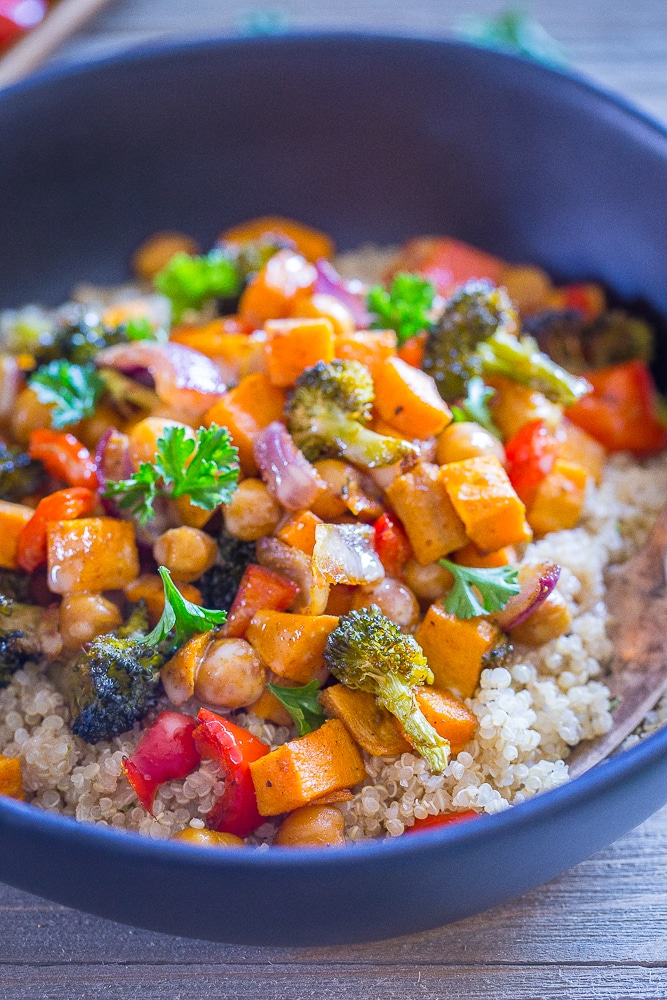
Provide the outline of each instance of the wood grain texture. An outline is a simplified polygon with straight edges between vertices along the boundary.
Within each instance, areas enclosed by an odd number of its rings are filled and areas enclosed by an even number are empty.
[[[0,884],[0,1000],[224,1000],[334,1000],[552,1000],[647,1000],[667,997],[667,808],[622,840],[545,886],[487,914],[420,935],[384,942],[340,948],[260,949],[175,938],[101,921]],[[368,28],[440,35],[453,29],[463,15],[497,10],[509,4],[502,0],[414,0],[408,5],[389,0],[283,0],[116,0],[61,52],[60,59],[74,59],[166,35],[189,35],[234,30],[252,8],[282,8],[293,27]],[[537,19],[563,44],[577,67],[667,121],[667,0],[535,0],[530,6]]]

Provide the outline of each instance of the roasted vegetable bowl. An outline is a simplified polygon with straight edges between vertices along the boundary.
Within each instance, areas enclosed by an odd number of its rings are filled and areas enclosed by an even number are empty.
[[[543,837],[617,793],[624,766],[633,772],[646,811],[648,779],[661,733],[568,788],[568,748],[605,731],[613,720],[603,673],[609,650],[603,573],[638,549],[661,505],[667,483],[661,401],[648,367],[661,326],[606,293],[651,299],[650,283],[629,290],[633,266],[618,272],[604,254],[576,267],[512,234],[511,241],[421,210],[389,232],[370,210],[366,229],[328,222],[328,208],[292,211],[286,178],[267,209],[285,213],[245,221],[217,198],[191,218],[148,210],[115,247],[135,269],[131,285],[117,286],[120,264],[71,273],[75,280],[94,279],[63,306],[36,306],[40,289],[18,284],[2,313],[4,422],[2,466],[3,670],[0,698],[0,781],[5,792],[31,804],[0,803],[9,842],[26,829],[61,845],[60,827],[98,864],[116,842],[125,877],[143,882],[166,864],[182,887],[188,871],[227,872],[226,898],[245,893],[245,914],[265,872],[285,887],[300,870],[322,887],[334,872],[347,873],[344,892],[365,897],[351,924],[318,912],[319,924],[297,934],[298,894],[291,888],[283,927],[209,927],[200,914],[188,928],[161,907],[106,901],[88,887],[80,905],[154,926],[239,940],[347,940],[415,929],[464,914],[546,877],[622,829],[618,822],[585,826],[549,859],[525,851],[529,828]],[[515,858],[515,871],[444,904],[441,893],[400,922],[391,911],[378,918],[378,864],[393,865],[431,886],[428,863],[471,859],[477,851]],[[227,85],[239,89],[242,52],[267,70],[295,45],[310,73],[312,53],[365,52],[365,72],[381,78],[380,53],[405,60],[440,50],[425,43],[328,39],[225,44]],[[451,87],[460,61],[472,60],[482,90],[486,66],[525,78],[531,101],[555,101],[558,87],[590,90],[552,72],[452,45],[446,75]],[[176,52],[90,69],[90,80],[141,65],[160,75]],[[38,890],[76,901],[41,864]],[[131,830],[176,843],[138,847]],[[371,240],[380,248],[335,253],[334,236],[344,249]],[[44,297],[54,299],[48,264],[43,274]],[[27,884],[10,859],[5,877]],[[8,96],[20,104],[32,94],[26,86]],[[471,121],[469,144],[484,143]]]

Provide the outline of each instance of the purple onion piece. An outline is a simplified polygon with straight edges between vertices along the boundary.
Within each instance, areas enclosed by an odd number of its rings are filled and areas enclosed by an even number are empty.
[[[526,621],[547,598],[556,587],[562,568],[556,564],[544,564],[536,569],[536,579],[530,578],[523,584],[521,593],[517,596],[519,605],[516,615],[509,621],[505,621],[502,627],[506,629],[512,629]],[[504,613],[511,610],[509,602]]]
[[[272,495],[289,511],[300,511],[309,508],[321,491],[324,485],[317,472],[294,443],[285,426],[278,421],[274,421],[261,431],[254,440],[254,456],[263,479]]]
[[[370,316],[366,307],[365,296],[352,290],[347,283],[327,259],[322,258],[317,261],[315,265],[317,273],[317,277],[315,285],[315,292],[323,293],[333,296],[349,309],[353,317],[357,329],[368,329],[370,322]]]

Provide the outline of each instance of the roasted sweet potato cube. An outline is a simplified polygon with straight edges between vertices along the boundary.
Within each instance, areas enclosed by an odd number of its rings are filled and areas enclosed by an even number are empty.
[[[291,716],[279,699],[267,687],[256,701],[249,706],[249,710],[259,718],[268,720],[278,725],[285,726],[291,726],[293,721]]]
[[[137,578],[139,571],[139,562],[133,523],[110,517],[94,517],[50,522],[47,529],[47,567],[49,588],[53,593],[63,594],[122,589]]]
[[[266,610],[255,613],[247,630],[246,637],[264,662],[276,675],[299,684],[309,683],[323,664],[322,655],[328,636],[338,623],[338,618],[330,615],[304,615]]]
[[[464,704],[449,691],[429,686],[419,686],[415,692],[417,702],[422,712],[440,736],[449,741],[452,755],[457,755],[472,738],[477,727],[477,718]]]
[[[366,771],[359,751],[342,722],[333,718],[317,730],[281,746],[249,765],[257,799],[258,811],[263,817],[288,812],[330,793],[356,785],[366,777]]]
[[[9,569],[18,569],[17,557],[18,538],[22,530],[35,513],[33,509],[25,505],[0,500],[0,568]]]
[[[540,483],[528,514],[528,521],[536,535],[540,537],[550,532],[570,529],[576,526],[583,507],[588,473],[581,465],[557,459],[549,475]]]
[[[20,760],[17,758],[12,758],[0,755],[0,795],[5,795],[22,801],[25,797],[22,780]]]
[[[450,614],[439,604],[432,604],[414,636],[424,652],[434,676],[434,687],[452,689],[464,698],[472,696],[478,684],[483,664],[483,657],[496,643],[500,634],[498,628],[486,618],[479,617],[461,620]]]
[[[359,745],[368,753],[375,756],[391,756],[410,751],[410,745],[402,734],[392,715],[385,709],[378,705],[372,694],[359,690],[351,690],[340,683],[324,689],[320,695],[320,702],[327,711],[341,720]]]
[[[386,491],[387,499],[403,523],[417,560],[422,565],[427,565],[466,545],[467,539],[464,524],[454,508],[439,474],[440,468],[432,463],[420,463],[412,470],[396,478]]]
[[[310,511],[306,511],[291,516],[276,533],[276,537],[285,543],[298,549],[311,557],[315,544],[315,529],[318,524],[322,523],[321,519]]]
[[[606,452],[604,447],[584,430],[566,419],[562,422],[557,431],[557,435],[561,441],[561,447],[558,457],[562,460],[580,465],[592,476],[596,483],[600,483],[606,458]]]
[[[440,467],[440,477],[456,512],[463,522],[467,536],[482,551],[496,551],[505,546],[517,544],[527,541],[531,538],[531,532],[525,517],[525,507],[513,488],[505,470],[497,458],[490,456],[482,456],[449,463]]]
[[[332,322],[326,318],[300,318],[298,319],[280,319],[267,321],[264,328],[267,334],[267,341],[265,347],[265,357],[268,374],[273,385],[281,387],[292,386],[303,371],[321,361],[328,363],[334,359],[334,332]]]
[[[239,385],[226,392],[205,414],[204,423],[208,426],[213,423],[226,427],[229,431],[232,442],[239,450],[239,460],[244,473],[250,477],[258,472],[253,451],[254,439],[260,430],[282,417],[285,401],[285,393],[272,383],[265,373],[254,373],[243,378]]]

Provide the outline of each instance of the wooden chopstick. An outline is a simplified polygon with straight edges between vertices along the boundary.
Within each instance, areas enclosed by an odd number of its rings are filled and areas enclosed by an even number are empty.
[[[42,65],[50,54],[79,29],[85,21],[98,13],[110,0],[62,0],[47,14],[44,21],[13,46],[5,56],[0,59],[0,87],[6,87],[16,82]]]

